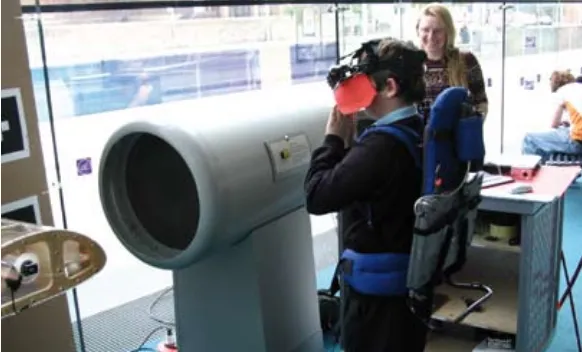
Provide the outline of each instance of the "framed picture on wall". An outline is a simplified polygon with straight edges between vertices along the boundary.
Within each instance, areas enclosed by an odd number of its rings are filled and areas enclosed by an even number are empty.
[[[30,157],[30,152],[27,126],[22,102],[21,93],[19,88],[12,88],[10,89],[2,89],[1,122],[1,139],[2,163],[10,162]]]
[[[38,196],[31,196],[29,197],[23,198],[9,203],[3,204],[1,208],[2,218],[7,218],[13,220],[36,224],[41,224],[41,217]]]

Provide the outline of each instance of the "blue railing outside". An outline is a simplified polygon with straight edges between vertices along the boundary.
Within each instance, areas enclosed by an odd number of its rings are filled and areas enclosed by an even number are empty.
[[[149,93],[146,99],[141,101],[139,105],[149,105],[178,100],[196,99],[207,96],[226,94],[257,89],[261,89],[260,49],[256,47],[245,49],[231,49],[209,52],[193,50],[189,52],[173,53],[121,60],[117,59],[103,60],[88,63],[49,67],[50,82],[59,81],[65,86],[73,106],[72,116],[79,116],[128,108],[143,85],[148,85]],[[575,41],[582,33],[582,26],[570,26],[562,28],[543,27],[509,29],[507,35],[507,57],[522,56],[582,48],[582,41]],[[336,61],[336,41],[322,41],[315,43],[296,43],[289,46],[290,70],[290,80],[292,84],[323,80],[328,70]],[[467,48],[478,54],[481,60],[497,56],[500,43],[496,42],[492,43],[477,40]],[[32,76],[37,96],[37,100],[41,101],[44,93],[44,79],[42,67],[32,67]],[[535,38],[535,48],[524,51],[523,46],[524,39]],[[39,108],[39,120],[48,120],[48,114]],[[281,65],[289,65],[283,61]]]

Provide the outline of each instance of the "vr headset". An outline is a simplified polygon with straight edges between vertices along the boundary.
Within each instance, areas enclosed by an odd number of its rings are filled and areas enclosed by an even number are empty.
[[[370,106],[377,93],[384,89],[386,80],[390,78],[394,79],[403,90],[405,83],[399,78],[412,73],[423,67],[426,56],[425,52],[412,47],[398,46],[399,54],[389,59],[380,59],[378,53],[380,38],[363,43],[359,49],[340,58],[341,61],[351,56],[350,63],[332,67],[327,76],[328,85],[333,89],[335,101],[341,114],[353,114]]]

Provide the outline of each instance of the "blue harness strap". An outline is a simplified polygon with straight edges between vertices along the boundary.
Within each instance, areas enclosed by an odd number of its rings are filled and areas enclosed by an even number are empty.
[[[361,142],[368,134],[375,132],[383,133],[391,135],[395,137],[404,144],[412,157],[413,157],[416,167],[422,170],[422,154],[420,145],[421,143],[421,139],[418,133],[412,129],[403,125],[389,124],[375,124],[365,130],[358,138],[358,142]],[[372,210],[370,205],[363,204],[368,218],[368,224],[372,227]]]
[[[391,253],[361,254],[347,248],[342,254],[339,266],[339,270],[345,282],[358,292],[364,294],[380,296],[394,296],[405,295],[408,293],[407,284],[407,275],[410,255],[406,254]]]
[[[380,296],[402,296],[408,294],[407,277],[410,255],[395,253],[377,253],[367,254],[359,253],[347,248],[342,254],[334,277],[335,281],[340,274],[346,283],[360,294]],[[358,141],[362,141],[369,134],[375,132],[390,134],[403,143],[414,159],[416,167],[422,168],[422,155],[420,146],[421,140],[419,134],[412,129],[405,126],[393,124],[377,124],[368,128],[359,136]],[[367,205],[368,222],[371,226],[371,207]],[[332,283],[331,292],[335,291],[332,287],[338,287],[338,283]]]
[[[385,133],[395,137],[405,145],[410,154],[414,159],[415,163],[418,168],[422,168],[422,154],[420,149],[421,139],[418,133],[409,127],[401,125],[389,124],[391,125],[383,124],[378,125],[374,125],[368,128],[359,136],[358,141],[362,141],[366,136],[373,132]]]

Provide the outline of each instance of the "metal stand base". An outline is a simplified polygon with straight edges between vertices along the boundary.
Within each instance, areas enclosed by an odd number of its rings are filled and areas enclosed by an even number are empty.
[[[189,267],[174,272],[174,291],[178,349],[182,351],[222,352],[228,351],[279,352],[319,352],[324,350],[317,303],[315,271],[311,230],[308,214],[302,208],[258,229],[242,242]]]

